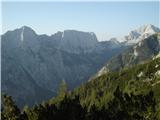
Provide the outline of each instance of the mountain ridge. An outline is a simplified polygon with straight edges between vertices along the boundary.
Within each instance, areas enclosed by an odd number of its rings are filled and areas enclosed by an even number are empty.
[[[126,46],[120,43],[114,38],[109,41],[105,41],[99,42],[96,37],[95,33],[74,31],[69,31],[63,35],[63,32],[58,32],[50,36],[43,34],[44,35],[39,35],[30,28],[26,27],[22,27],[16,30],[7,32],[7,33],[2,35],[2,42],[1,40],[2,48],[2,92],[5,92],[13,96],[16,101],[21,101],[21,105],[27,103],[32,106],[35,102],[43,100],[43,97],[49,99],[51,93],[55,95],[61,81],[65,80],[68,85],[68,88],[71,90],[85,82],[101,68],[113,57],[123,52],[131,46]],[[42,95],[36,89],[39,88],[43,91],[49,92]],[[29,84],[32,84],[30,96],[28,93],[28,88],[27,90]],[[155,44],[151,44],[148,48],[154,48]],[[151,39],[146,45],[153,43]],[[20,91],[19,94],[16,94],[16,89]],[[130,49],[133,53],[134,49]],[[61,42],[66,40],[66,43]],[[28,101],[29,100],[25,98],[32,98]],[[34,98],[40,98],[37,100]],[[72,37],[72,32],[74,33]],[[13,88],[15,91],[12,91]],[[73,41],[77,43],[73,43]],[[139,48],[135,48],[136,50]],[[111,65],[113,66],[117,64]],[[49,96],[45,96],[48,94]],[[34,84],[31,83],[34,82]]]
[[[27,27],[20,27],[22,28],[7,32],[6,34],[2,35],[2,42],[1,40],[2,46],[2,91],[9,94],[13,96],[16,101],[21,101],[20,105],[24,105],[22,104],[27,103],[32,106],[35,102],[43,100],[43,97],[47,99],[50,98],[50,90],[54,96],[57,91],[59,85],[62,80],[65,80],[68,85],[69,89],[72,89],[77,86],[84,82],[93,74],[112,56],[116,54],[122,50],[121,46],[114,48],[110,47],[110,43],[106,42],[98,42],[94,34],[93,33],[83,32],[79,33],[77,30],[74,34],[76,36],[72,40],[71,30],[68,34],[69,34],[69,38],[64,36],[63,41],[70,41],[62,45],[62,31],[50,36],[44,35],[40,35],[36,34],[33,30]],[[33,79],[34,84],[30,88],[31,93],[28,95],[28,86]],[[48,93],[42,95],[36,89],[40,87],[42,91],[48,91]],[[19,94],[16,94],[16,89],[20,91]],[[74,40],[78,42],[76,43],[69,42]],[[79,43],[80,41],[84,42],[83,44]],[[26,97],[31,98],[29,101]],[[34,99],[37,97],[39,100]],[[88,40],[88,43],[85,41]],[[13,88],[15,91],[12,91]],[[89,43],[93,42],[93,44]],[[14,84],[14,86],[10,85]]]

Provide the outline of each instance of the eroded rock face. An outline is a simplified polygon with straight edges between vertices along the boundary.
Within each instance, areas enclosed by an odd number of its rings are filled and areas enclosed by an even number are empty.
[[[7,93],[13,97],[19,105],[27,104],[31,105],[35,103],[49,98],[55,95],[59,85],[62,80],[65,80],[70,90],[84,82],[99,69],[103,66],[103,65],[108,59],[122,50],[121,46],[115,47],[113,48],[109,46],[113,43],[111,42],[98,42],[96,37],[94,33],[76,31],[72,30],[67,30],[63,32],[58,32],[52,36],[42,35],[37,35],[31,28],[24,26],[24,27],[5,33],[2,37],[2,92]]]
[[[158,32],[160,32],[160,29],[156,27],[155,26],[150,24],[145,24],[147,25],[144,25],[140,27],[137,29],[131,31],[128,35],[124,36],[123,40],[125,45],[132,45],[136,44],[142,40]]]
[[[92,52],[98,42],[95,34],[90,32],[83,32],[72,30],[65,30],[62,35],[60,46],[61,49],[70,53],[87,53]]]

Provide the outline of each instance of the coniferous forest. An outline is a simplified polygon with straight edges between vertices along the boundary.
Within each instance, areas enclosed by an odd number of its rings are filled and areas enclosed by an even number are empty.
[[[160,65],[160,58],[152,60],[148,61],[144,64],[136,65],[129,68],[125,68],[117,72],[110,72],[95,78],[75,89],[71,92],[67,90],[67,86],[63,80],[61,84],[57,96],[47,101],[42,102],[41,104],[37,104],[32,107],[25,106],[24,108],[20,109],[14,102],[11,97],[12,96],[4,95],[2,97],[2,106],[1,119],[4,120],[160,120],[160,86],[159,82],[160,78],[159,74],[157,72],[160,68],[160,66],[157,67],[157,65]],[[139,76],[138,74],[143,71],[143,75]]]

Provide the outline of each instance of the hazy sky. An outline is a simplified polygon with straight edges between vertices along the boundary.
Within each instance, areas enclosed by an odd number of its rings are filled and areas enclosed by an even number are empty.
[[[159,15],[160,17],[159,11],[160,3],[156,2],[157,1],[151,2],[51,2],[2,2],[2,27],[3,33],[8,30],[12,30],[20,27],[25,25],[29,26],[35,30],[39,34],[49,34],[47,35],[53,34],[58,31],[62,31],[68,29],[73,29],[82,31],[95,32],[99,40],[106,40],[112,37],[119,37],[128,34],[129,31],[138,27],[145,24],[152,24],[156,26],[160,27],[159,22]]]

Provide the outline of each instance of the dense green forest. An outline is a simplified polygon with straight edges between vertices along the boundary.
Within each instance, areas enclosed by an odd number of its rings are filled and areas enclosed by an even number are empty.
[[[61,85],[57,96],[51,99],[40,104],[38,104],[30,108],[26,106],[21,110],[17,107],[11,97],[3,94],[2,99],[3,106],[1,112],[1,119],[4,120],[160,120],[160,58],[148,61],[144,64],[136,65],[129,68],[125,68],[117,72],[111,72],[100,76],[91,80],[70,92],[67,89],[65,82],[63,81]]]

